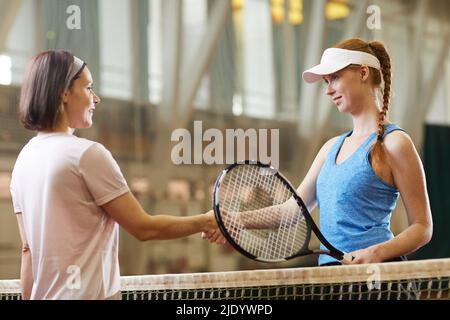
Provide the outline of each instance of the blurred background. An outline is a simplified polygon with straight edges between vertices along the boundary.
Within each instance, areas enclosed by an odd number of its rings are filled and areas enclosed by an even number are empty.
[[[79,136],[98,141],[108,148],[118,162],[133,192],[148,212],[183,216],[205,212],[212,208],[212,188],[224,164],[173,165],[170,151],[178,143],[170,140],[173,129],[184,128],[193,133],[194,120],[201,121],[204,129],[279,129],[279,168],[296,186],[300,183],[318,150],[325,141],[350,129],[352,124],[349,116],[339,114],[325,95],[323,84],[305,85],[301,77],[302,71],[318,63],[323,50],[346,38],[357,37],[384,42],[391,56],[393,68],[393,96],[388,120],[402,126],[412,137],[424,164],[434,220],[434,236],[431,243],[409,258],[416,259],[450,257],[450,169],[450,69],[449,56],[450,34],[450,0],[133,0],[0,0],[0,279],[18,278],[20,271],[20,240],[9,191],[11,172],[19,151],[35,133],[26,131],[18,121],[18,99],[27,64],[34,55],[48,49],[65,48],[86,61],[93,75],[96,90],[103,100],[95,112],[93,128],[74,132]],[[247,259],[227,246],[211,245],[197,235],[180,240],[139,242],[121,229],[120,262],[122,275],[217,271],[316,265],[316,257],[299,258],[283,264],[262,264]],[[392,229],[396,235],[409,224],[400,198],[392,220]],[[317,209],[313,214],[316,220],[319,214]]]

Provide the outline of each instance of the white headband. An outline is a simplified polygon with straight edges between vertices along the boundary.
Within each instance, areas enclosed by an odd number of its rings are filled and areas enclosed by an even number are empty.
[[[69,71],[66,78],[65,85],[65,89],[67,90],[70,84],[70,83],[78,72],[84,67],[85,63],[85,62],[78,58],[79,57],[74,56],[74,60],[69,69]]]
[[[365,65],[380,70],[381,68],[378,58],[371,54],[365,52],[336,48],[328,48],[323,53],[320,64],[317,65],[303,72],[303,78],[306,82],[311,83],[321,80],[323,76],[336,72],[352,64],[361,65]]]

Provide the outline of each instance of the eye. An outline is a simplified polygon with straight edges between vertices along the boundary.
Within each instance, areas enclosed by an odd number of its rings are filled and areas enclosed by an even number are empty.
[[[331,83],[337,80],[340,77],[336,74],[330,74],[325,78],[323,78],[323,79],[327,86],[331,81]]]

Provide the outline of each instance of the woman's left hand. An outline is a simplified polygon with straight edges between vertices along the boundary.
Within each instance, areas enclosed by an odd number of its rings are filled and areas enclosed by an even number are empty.
[[[379,249],[377,247],[373,246],[365,249],[358,250],[350,253],[354,258],[354,260],[349,264],[359,264],[376,263],[383,262],[383,260],[379,253]]]

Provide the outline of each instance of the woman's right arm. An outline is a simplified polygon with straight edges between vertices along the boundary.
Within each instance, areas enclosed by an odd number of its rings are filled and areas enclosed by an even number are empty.
[[[186,217],[181,217],[166,215],[150,215],[146,213],[140,204],[131,192],[128,192],[101,206],[106,212],[110,216],[122,227],[128,232],[140,241],[153,240],[162,240],[182,238],[200,232],[206,232],[212,229],[216,229],[217,225],[212,212]]]
[[[323,165],[326,159],[328,153],[331,148],[339,137],[334,137],[326,142],[319,151],[314,160],[308,172],[303,180],[297,189],[297,192],[304,202],[309,212],[313,211],[317,205],[316,192],[316,184],[318,176]]]
[[[22,245],[21,265],[21,270],[20,275],[21,281],[22,297],[25,301],[30,299],[33,284],[32,265],[32,258],[30,249],[25,235],[22,217],[22,213],[17,213],[16,216],[17,218]]]
[[[339,137],[334,137],[326,142],[319,151],[308,172],[297,190],[297,192],[304,202],[309,212],[311,212],[317,206],[316,195],[316,181],[322,167],[329,151]],[[297,206],[295,200],[291,197],[286,203],[261,210],[255,210],[251,212],[245,212],[241,219],[246,228],[253,229],[275,228],[279,225],[281,215],[287,210]],[[209,232],[203,233],[202,237],[212,243],[226,243],[219,230],[215,230]],[[263,223],[255,223],[255,221],[261,221],[252,217],[255,214],[260,214],[268,216],[267,212],[270,212],[271,221],[266,221]]]

